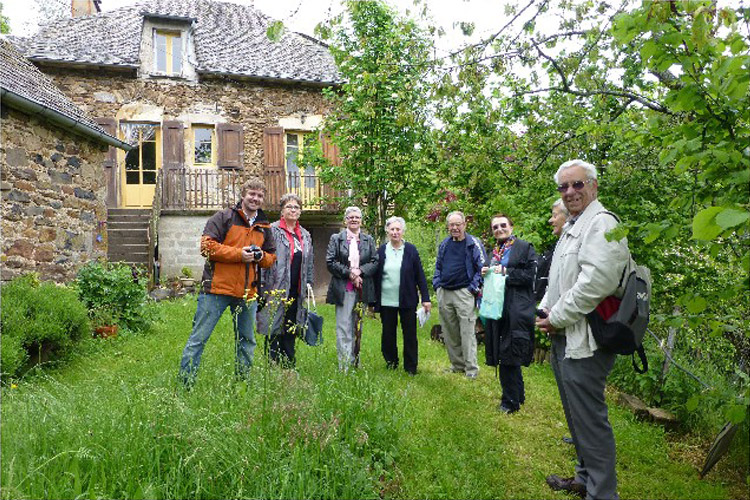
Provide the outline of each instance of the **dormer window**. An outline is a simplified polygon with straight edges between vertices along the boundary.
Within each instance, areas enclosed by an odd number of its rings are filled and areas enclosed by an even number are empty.
[[[154,72],[174,76],[179,76],[182,74],[183,60],[183,41],[182,33],[178,31],[169,31],[154,29]]]

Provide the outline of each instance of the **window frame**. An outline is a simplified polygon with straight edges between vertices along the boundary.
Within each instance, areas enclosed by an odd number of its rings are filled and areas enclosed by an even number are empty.
[[[181,30],[153,28],[153,70],[154,74],[178,77],[183,76],[185,65],[184,48],[185,32]],[[159,49],[157,41],[157,36],[163,36],[165,39],[165,67],[163,70],[159,68],[159,60],[158,55]],[[179,37],[179,54],[180,68],[179,72],[174,72],[174,41]]]
[[[192,153],[191,157],[191,161],[194,167],[213,168],[217,167],[218,156],[217,145],[218,140],[216,126],[214,125],[197,123],[191,125],[191,149]],[[196,162],[196,149],[197,145],[196,136],[196,131],[200,129],[203,130],[210,130],[211,136],[211,163],[200,163]]]

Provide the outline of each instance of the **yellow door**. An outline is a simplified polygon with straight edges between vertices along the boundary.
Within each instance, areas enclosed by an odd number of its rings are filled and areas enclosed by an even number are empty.
[[[122,191],[122,204],[126,207],[152,207],[155,191],[157,174],[161,166],[161,131],[157,124],[141,123],[121,123],[121,131],[124,140],[138,146],[127,153],[120,151],[121,158],[120,162],[122,175],[121,181]]]
[[[286,186],[288,191],[298,194],[303,202],[303,208],[311,208],[316,206],[315,204],[320,194],[320,184],[313,167],[303,161],[303,151],[305,134],[296,132],[287,132],[286,137]]]

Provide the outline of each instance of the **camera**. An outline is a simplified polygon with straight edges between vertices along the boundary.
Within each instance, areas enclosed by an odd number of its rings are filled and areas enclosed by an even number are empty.
[[[548,317],[547,311],[546,313],[543,309],[537,309],[535,312],[536,316],[543,319]]]
[[[263,252],[261,248],[259,246],[255,245],[251,245],[248,250],[252,253],[254,261],[259,261],[261,260],[263,256]]]

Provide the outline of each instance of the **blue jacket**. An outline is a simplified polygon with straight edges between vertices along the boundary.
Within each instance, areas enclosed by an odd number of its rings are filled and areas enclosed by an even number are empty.
[[[468,276],[470,283],[468,289],[472,294],[477,295],[483,284],[483,279],[481,273],[481,268],[485,266],[486,260],[482,243],[478,238],[466,233],[466,267]],[[433,279],[433,288],[436,290],[443,286],[441,278],[443,261],[448,242],[451,240],[450,235],[441,242],[439,247]]]
[[[417,289],[419,289],[422,301],[420,302],[430,302],[429,290],[419,254],[416,247],[412,243],[405,242],[404,254],[401,266],[399,290],[399,307],[403,308],[416,309],[418,302]],[[383,274],[383,270],[386,258],[385,252],[386,244],[382,244],[378,249],[378,270],[375,279],[376,301],[376,311],[380,311],[381,301],[381,294]]]

